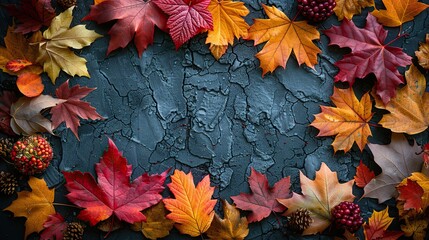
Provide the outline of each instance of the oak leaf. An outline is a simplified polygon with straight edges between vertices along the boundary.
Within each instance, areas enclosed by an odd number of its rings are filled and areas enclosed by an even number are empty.
[[[232,196],[231,198],[239,209],[250,211],[252,212],[246,217],[250,223],[260,221],[265,218],[269,216],[273,212],[282,212],[287,209],[284,206],[277,202],[277,199],[283,199],[291,197],[290,186],[290,177],[283,178],[276,183],[270,188],[267,177],[263,174],[262,174],[251,168],[251,173],[248,178],[248,182],[252,193],[250,194],[242,193],[236,196]]]
[[[3,91],[0,96],[0,131],[9,135],[15,135],[15,134],[11,127],[11,120],[10,109],[12,104],[18,99],[14,93],[14,92],[7,91]]]
[[[48,132],[53,134],[53,130],[52,126],[51,121],[43,116],[40,112],[44,109],[52,107],[65,101],[61,99],[56,99],[48,95],[41,95],[34,98],[22,97],[12,104],[10,110],[11,119],[10,121],[10,125],[12,129],[16,134],[20,134],[29,135],[39,132]]]
[[[167,210],[166,212],[165,206],[161,200],[157,205],[153,206],[150,208],[144,210],[143,213],[147,218],[146,221],[137,222],[132,225],[131,229],[135,231],[141,231],[146,238],[153,240],[164,237],[169,235],[170,232],[174,225],[174,222],[171,220],[166,218]]]
[[[382,173],[377,176],[373,179],[365,186],[363,197],[369,197],[378,199],[378,202],[381,203],[389,199],[398,195],[396,187],[403,179],[409,176],[414,172],[420,171],[422,166],[421,153],[421,148],[415,143],[411,147],[404,135],[392,134],[391,143],[388,145],[368,144],[369,147],[374,157],[374,161],[381,167]]]
[[[374,6],[374,0],[336,0],[336,5],[334,9],[334,11],[340,21],[344,18],[351,20],[353,16],[360,13],[363,8],[368,7]]]
[[[210,0],[154,0],[155,4],[161,8],[169,17],[167,23],[170,35],[177,49],[194,36],[204,31],[213,29],[213,19],[211,13],[207,8],[210,3]]]
[[[300,179],[302,194],[294,193],[290,199],[278,199],[279,202],[288,208],[284,215],[288,216],[300,208],[307,208],[310,212],[310,216],[313,221],[303,232],[303,235],[309,235],[318,233],[324,231],[331,223],[331,211],[335,206],[344,201],[348,201],[353,202],[355,197],[352,192],[354,181],[353,179],[345,183],[339,183],[337,173],[330,170],[326,164],[322,162],[320,170],[316,172],[314,180],[311,180],[305,176],[301,171],[300,174]]]
[[[69,86],[69,82],[68,80],[65,82],[56,89],[56,94],[57,98],[65,100],[65,101],[51,108],[50,112],[52,115],[52,126],[55,130],[62,122],[65,122],[67,128],[70,128],[72,132],[73,132],[77,139],[79,139],[78,132],[78,127],[80,126],[80,122],[79,118],[84,119],[88,119],[95,120],[103,118],[95,111],[97,110],[87,102],[81,100],[96,88],[80,87],[80,85],[76,85],[70,88]]]
[[[63,239],[64,231],[67,228],[67,224],[61,214],[57,213],[48,216],[47,220],[44,222],[43,227],[45,228],[41,234],[40,237],[41,240],[56,240]]]
[[[426,69],[429,69],[429,34],[426,34],[426,40],[424,43],[420,43],[420,46],[418,51],[415,51],[415,54],[418,59],[419,65]]]
[[[334,64],[340,69],[334,79],[336,81],[348,82],[352,86],[357,78],[363,78],[371,73],[375,74],[377,80],[376,87],[376,93],[382,100],[385,104],[389,102],[391,98],[395,95],[397,86],[404,82],[403,76],[398,72],[397,67],[405,66],[411,64],[411,57],[404,53],[401,48],[389,46],[389,44],[383,44],[387,36],[387,31],[383,29],[383,26],[377,23],[376,18],[372,15],[368,13],[366,24],[364,28],[358,28],[352,21],[344,20],[341,25],[332,27],[324,32],[331,40],[330,45],[337,45],[340,47],[346,47],[351,49],[351,53],[345,55],[343,59],[339,60]]]
[[[68,74],[72,76],[76,75],[90,77],[86,65],[86,59],[79,57],[72,51],[68,48],[80,49],[89,45],[98,38],[102,36],[91,30],[87,30],[84,25],[79,25],[69,28],[73,18],[72,14],[74,6],[61,13],[53,19],[49,28],[43,32],[43,40],[38,43],[39,49],[39,56],[37,60],[39,63],[43,64],[43,69],[49,76],[54,85],[61,69]]]
[[[219,215],[215,213],[214,219],[208,231],[207,230],[207,235],[210,239],[219,240],[243,240],[249,234],[248,223],[246,217],[240,217],[240,211],[233,205],[229,204],[227,200],[222,200],[224,219],[222,219]]]
[[[116,20],[108,33],[111,36],[107,52],[107,55],[117,48],[125,48],[134,38],[134,42],[140,57],[147,46],[153,43],[155,27],[156,26],[163,31],[167,31],[167,17],[155,4],[153,0],[141,1],[143,0],[106,0],[104,1],[96,1],[95,5],[91,6],[91,12],[82,20],[92,20],[98,23],[105,23],[114,20]]]
[[[16,83],[17,86],[19,91],[25,96],[30,97],[34,97],[38,96],[43,92],[44,88],[41,77],[40,75],[29,72],[22,74],[18,76]]]
[[[387,229],[394,219],[390,217],[389,218],[388,207],[380,212],[374,210],[371,216],[368,220],[368,223],[364,223],[363,227],[364,231],[365,239],[370,240],[394,240],[399,238],[404,233],[397,231],[388,231]]]
[[[130,178],[132,171],[132,165],[127,165],[127,161],[122,155],[117,148],[113,141],[109,139],[108,145],[108,149],[103,155],[95,167],[98,180],[98,185],[90,173],[83,173],[79,171],[69,172],[63,172],[66,182],[65,186],[69,192],[66,196],[71,202],[84,209],[79,213],[78,218],[85,221],[89,221],[92,226],[99,222],[107,219],[113,215],[121,220],[132,224],[139,221],[143,221],[147,218],[140,212],[143,210],[158,203],[163,198],[160,194],[164,188],[163,184],[165,180],[167,172],[157,175],[149,175],[145,173],[130,183]]]
[[[370,169],[360,160],[360,164],[359,165],[356,169],[356,174],[354,177],[355,182],[358,187],[363,188],[375,177],[375,173]]]
[[[408,0],[404,1],[388,0],[383,0],[383,3],[387,10],[380,10],[376,9],[371,13],[377,18],[378,22],[385,26],[390,27],[397,27],[401,25],[406,22],[413,20],[415,16],[416,16],[426,9],[429,5],[422,3],[418,2],[418,0]]]
[[[213,209],[217,201],[211,199],[215,188],[210,186],[210,179],[208,175],[201,180],[195,188],[192,173],[185,174],[183,171],[175,170],[173,175],[171,177],[171,182],[168,186],[170,190],[174,195],[176,199],[163,199],[165,206],[170,212],[166,217],[176,222],[175,227],[183,234],[187,234],[194,237],[201,235],[208,230],[212,222],[214,215]]]
[[[264,75],[268,72],[272,72],[279,66],[286,67],[286,64],[292,52],[292,50],[299,64],[300,65],[304,63],[309,67],[313,68],[316,63],[317,65],[317,54],[321,52],[321,51],[312,41],[320,38],[319,32],[315,26],[310,25],[305,21],[294,21],[289,19],[285,14],[275,7],[272,7],[262,4],[263,8],[269,19],[255,19],[253,24],[249,29],[247,39],[254,40],[254,44],[256,45],[267,42],[263,48],[255,55],[260,61],[260,66],[263,71],[262,75]]]
[[[249,12],[243,2],[235,2],[231,0],[211,0],[208,9],[213,17],[213,30],[209,30],[207,35],[206,44],[210,44],[210,49],[214,57],[218,59],[226,52],[228,44],[232,45],[234,42],[234,38],[244,38],[247,36],[247,32],[249,25],[245,22],[244,18]]]
[[[54,197],[54,189],[49,189],[46,183],[43,179],[39,179],[35,177],[30,177],[28,183],[32,191],[24,191],[18,192],[18,198],[13,201],[11,205],[4,209],[5,210],[13,212],[15,217],[26,217],[25,228],[25,239],[30,234],[34,232],[39,232],[44,228],[43,225],[50,215],[55,213],[55,209],[53,205]]]

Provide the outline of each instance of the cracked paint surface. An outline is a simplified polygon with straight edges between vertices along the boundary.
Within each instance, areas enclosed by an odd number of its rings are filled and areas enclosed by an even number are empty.
[[[322,34],[317,44],[323,50],[314,69],[303,66],[299,67],[293,57],[287,62],[286,70],[280,68],[262,78],[258,60],[254,56],[263,45],[254,47],[252,41],[237,41],[219,61],[215,60],[205,44],[205,34],[196,36],[177,51],[168,35],[157,30],[155,34],[155,41],[139,58],[133,44],[106,57],[108,24],[99,26],[92,22],[85,22],[88,27],[106,36],[78,53],[88,61],[87,65],[91,78],[70,78],[70,85],[78,84],[98,88],[84,99],[91,103],[105,119],[101,121],[83,121],[79,130],[80,142],[63,126],[54,131],[58,136],[50,137],[55,149],[55,157],[44,177],[50,186],[58,186],[56,198],[65,201],[63,196],[66,192],[61,185],[64,181],[61,172],[79,170],[94,173],[94,166],[107,146],[107,137],[111,137],[133,167],[133,179],[144,172],[159,173],[170,167],[193,172],[196,182],[209,173],[216,190],[214,197],[230,200],[230,196],[249,191],[247,180],[251,167],[266,174],[271,184],[286,176],[291,176],[292,190],[299,191],[299,170],[312,179],[323,161],[338,174],[340,181],[352,179],[360,159],[372,159],[367,149],[362,154],[355,145],[349,153],[333,153],[332,138],[316,138],[317,130],[309,126],[314,114],[320,113],[320,105],[331,105],[329,98],[333,90],[333,78],[338,70],[333,65],[345,52],[336,47],[328,47],[328,38]],[[424,11],[413,21],[405,23],[402,28],[410,34],[395,43],[412,57],[419,43],[424,40],[429,25],[428,12]],[[271,217],[259,223],[251,224],[248,239],[296,238],[284,236],[275,217]],[[251,24],[253,18],[263,18],[261,3],[274,5],[282,10],[289,16],[295,16],[296,3],[292,1],[256,1],[244,0],[251,13],[245,19]],[[78,6],[74,11],[73,26],[88,13],[92,0],[78,1]],[[108,239],[131,239],[140,238],[140,234],[125,228],[111,233]],[[374,200],[362,200],[360,204],[365,219],[369,216],[373,208],[380,208]],[[370,141],[387,143],[386,131],[373,129],[374,137]],[[94,230],[86,229],[87,239],[103,239],[103,234]],[[55,89],[44,74],[45,94],[53,94]],[[318,26],[321,31],[338,22],[332,17]],[[21,220],[16,220],[10,224],[19,232],[23,232]],[[191,239],[174,231],[167,239]],[[370,84],[357,84],[356,91],[368,91]],[[0,31],[3,37],[9,20],[0,22]],[[61,72],[56,87],[70,77]],[[367,12],[353,18],[358,23],[363,23]],[[390,31],[388,41],[398,33],[398,27]],[[421,141],[429,136],[427,132],[416,136]],[[8,81],[9,76],[1,74],[2,84]],[[6,19],[6,13],[2,9],[0,19]],[[8,239],[15,239],[13,234],[5,233]],[[69,215],[77,212],[59,209]],[[356,189],[356,194],[361,194],[362,190]],[[11,220],[2,215],[0,219]]]

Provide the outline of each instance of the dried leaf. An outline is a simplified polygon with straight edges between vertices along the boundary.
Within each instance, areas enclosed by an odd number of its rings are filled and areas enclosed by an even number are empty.
[[[0,96],[0,131],[6,134],[11,135],[15,135],[15,134],[11,127],[11,120],[10,109],[13,103],[17,101],[17,97],[16,96],[13,92],[7,91],[3,91],[1,95]]]
[[[40,75],[39,75],[29,72],[22,74],[18,76],[16,83],[19,90],[24,96],[30,97],[34,97],[38,96],[43,92],[44,88]]]
[[[356,174],[354,178],[355,180],[356,185],[361,188],[363,188],[375,177],[375,173],[371,170],[364,164],[363,164],[362,160],[361,160],[359,165],[356,170]]]
[[[397,199],[398,200],[404,201],[404,210],[408,210],[413,208],[418,210],[422,208],[422,198],[424,191],[422,187],[416,182],[411,180],[407,177],[402,183],[398,185],[397,189],[399,193],[399,195]]]
[[[401,25],[406,22],[413,20],[415,16],[416,16],[426,9],[429,5],[422,3],[418,2],[418,0],[408,0],[404,1],[390,0],[383,0],[383,3],[387,10],[381,10],[375,9],[372,13],[382,25],[389,27],[397,27]]]
[[[414,240],[420,240],[425,239],[426,235],[426,231],[428,224],[428,220],[426,219],[414,219],[412,220],[407,220],[405,225],[401,225],[401,229],[404,233],[404,236],[408,237],[412,236]]]
[[[375,6],[374,5],[374,0],[336,0],[336,6],[334,9],[334,11],[340,21],[344,18],[351,20],[354,15],[362,13],[361,12],[362,8]]]
[[[67,228],[67,224],[61,214],[57,213],[49,215],[47,219],[43,225],[44,229],[40,236],[40,240],[58,240],[63,239],[63,233],[66,228]]]
[[[25,59],[13,59],[15,60],[10,60],[10,61],[6,63],[5,68],[10,71],[15,72],[17,72],[29,66],[33,65],[33,63]]]
[[[368,219],[368,223],[364,223],[363,228],[364,226],[364,234],[366,240],[394,240],[399,238],[404,233],[396,231],[388,231],[387,229],[393,221],[393,218],[389,217],[388,211],[388,207],[380,212],[374,210],[371,217]]]
[[[419,63],[419,65],[426,69],[429,69],[429,34],[426,34],[426,42],[422,43],[420,43],[419,51],[415,51],[415,54],[418,59]]]
[[[143,214],[147,217],[146,221],[138,222],[134,223],[131,227],[132,230],[137,231],[141,231],[146,238],[153,240],[164,237],[168,236],[170,232],[174,225],[174,222],[171,220],[166,218],[167,212],[164,203],[161,201],[156,205],[143,211]]]

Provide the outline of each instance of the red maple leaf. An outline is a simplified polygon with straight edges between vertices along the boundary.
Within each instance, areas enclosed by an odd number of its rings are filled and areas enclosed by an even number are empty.
[[[130,183],[130,176],[132,172],[132,165],[127,165],[127,161],[118,150],[113,141],[109,138],[108,149],[101,158],[100,163],[97,163],[95,168],[98,180],[98,184],[90,173],[83,173],[79,171],[67,172],[63,173],[66,180],[65,186],[70,193],[66,195],[71,202],[85,209],[79,213],[78,218],[85,221],[89,221],[92,226],[114,215],[120,220],[133,224],[133,223],[147,220],[141,211],[158,203],[163,198],[160,194],[164,188],[163,186],[168,170],[159,175],[157,174],[153,175],[143,174]]]
[[[44,229],[40,236],[40,240],[42,240],[63,239],[63,233],[66,228],[67,228],[67,224],[61,214],[57,213],[49,215],[47,220],[43,225]]]
[[[51,0],[22,0],[20,6],[18,7],[15,5],[6,5],[6,9],[8,10],[9,14],[17,18],[19,22],[16,27],[15,32],[25,34],[37,31],[43,26],[49,27],[51,22],[56,15],[54,10],[51,5]]]
[[[10,125],[11,117],[10,112],[10,108],[13,103],[18,99],[13,92],[5,91],[3,91],[1,96],[0,97],[0,131],[6,134],[11,135],[15,135]]]
[[[168,28],[176,48],[177,49],[194,36],[206,30],[213,30],[213,19],[211,14],[207,8],[210,3],[210,0],[153,0],[169,17],[167,23]]]
[[[371,170],[364,164],[363,163],[361,159],[359,165],[356,169],[356,174],[354,178],[355,180],[356,185],[361,188],[363,188],[375,177],[375,173]]]
[[[79,117],[83,119],[88,119],[95,120],[103,118],[97,113],[95,108],[91,106],[88,102],[82,101],[81,99],[86,96],[96,88],[79,87],[81,85],[76,85],[69,89],[69,82],[68,80],[60,86],[56,90],[56,96],[61,99],[68,100],[53,107],[52,107],[50,112],[52,115],[52,127],[56,128],[63,122],[65,122],[67,128],[70,128],[78,140],[79,138],[77,130],[80,125]]]
[[[284,199],[288,198],[292,196],[290,192],[290,177],[283,178],[276,183],[274,185],[272,188],[270,187],[266,176],[256,171],[252,167],[251,173],[248,179],[249,184],[252,191],[252,194],[240,193],[240,195],[230,197],[239,209],[251,211],[247,218],[249,222],[253,222],[260,221],[264,218],[268,217],[272,212],[282,212],[286,210],[286,207],[279,203],[276,199]]]
[[[407,184],[405,185],[400,185],[398,188],[399,195],[397,199],[405,202],[404,205],[404,210],[408,210],[413,208],[418,210],[422,208],[422,197],[424,193],[424,191],[422,187],[416,182],[409,179],[407,179]]]
[[[107,56],[112,51],[118,48],[124,48],[134,38],[134,42],[140,57],[147,46],[153,43],[155,25],[160,29],[167,32],[167,25],[166,27],[167,18],[165,14],[156,6],[152,0],[106,0],[96,5],[92,5],[90,12],[83,20],[93,20],[100,24],[114,20],[117,20],[108,33],[111,36],[107,52]]]
[[[340,26],[335,26],[323,32],[331,39],[330,45],[337,45],[341,47],[346,47],[351,48],[352,52],[350,54],[346,54],[342,60],[336,62],[335,65],[339,67],[339,71],[334,80],[336,81],[349,82],[350,86],[354,84],[356,78],[363,78],[372,72],[377,77],[376,91],[377,95],[382,99],[385,104],[389,102],[391,97],[395,96],[396,88],[399,84],[404,83],[404,77],[398,72],[397,67],[404,66],[411,64],[411,57],[404,53],[401,48],[389,46],[390,43],[384,44],[387,35],[387,31],[383,29],[382,25],[378,24],[375,17],[369,13],[365,28],[359,28],[351,21],[345,19]]]

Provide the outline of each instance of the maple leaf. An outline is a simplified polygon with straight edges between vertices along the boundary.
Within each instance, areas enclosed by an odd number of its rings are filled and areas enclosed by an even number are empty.
[[[252,192],[251,194],[241,193],[239,195],[231,197],[238,208],[244,210],[251,211],[247,218],[250,223],[260,221],[264,218],[268,217],[272,212],[283,212],[286,208],[282,205],[278,203],[276,199],[281,198],[287,198],[291,197],[290,186],[290,177],[283,178],[276,183],[275,183],[273,187],[269,187],[268,179],[265,175],[258,172],[251,167],[251,173],[248,179],[249,185]]]
[[[223,209],[224,215],[224,219],[221,219],[218,214],[215,213],[214,219],[208,231],[207,230],[207,235],[210,239],[223,240],[243,240],[249,234],[248,223],[246,217],[240,217],[240,213],[238,209],[233,205],[229,204],[227,200],[222,200]]]
[[[177,50],[183,44],[196,35],[204,31],[213,29],[213,19],[211,14],[207,8],[210,3],[210,0],[154,0],[155,4],[162,9],[165,13],[169,15],[167,26],[169,28],[169,32]]]
[[[108,149],[103,155],[99,163],[97,163],[95,168],[98,179],[98,185],[92,176],[88,173],[83,173],[79,171],[69,172],[63,172],[66,182],[65,186],[70,193],[66,195],[71,202],[85,209],[79,213],[78,218],[85,221],[89,221],[92,226],[99,222],[107,219],[113,215],[121,220],[132,224],[139,221],[143,221],[147,218],[139,211],[141,211],[157,203],[163,198],[160,194],[164,188],[163,185],[168,170],[160,175],[149,175],[145,173],[130,183],[130,177],[132,170],[132,165],[127,165],[127,161],[122,155],[117,148],[113,141],[109,138]]]
[[[404,233],[404,236],[409,237],[413,236],[413,239],[417,240],[424,239],[425,239],[426,235],[426,231],[428,224],[428,220],[426,219],[408,219],[404,222],[406,223],[405,225],[401,225],[401,229]]]
[[[105,23],[113,20],[117,20],[108,33],[111,36],[107,52],[107,55],[117,48],[125,48],[133,39],[140,58],[147,46],[153,43],[155,25],[163,31],[167,31],[167,17],[155,4],[153,0],[107,0],[97,2],[92,6],[90,13],[82,20],[92,20],[98,23]]]
[[[388,207],[380,212],[374,210],[371,216],[368,220],[368,223],[364,223],[363,227],[364,231],[365,239],[370,240],[391,240],[398,239],[404,233],[396,231],[388,231],[387,229],[394,219],[390,217],[389,218]]]
[[[426,143],[423,148],[423,159],[425,167],[428,168],[429,166],[429,143]]]
[[[56,96],[60,99],[66,100],[65,101],[51,108],[50,112],[52,115],[52,126],[55,130],[62,122],[65,122],[67,128],[70,128],[78,140],[79,139],[78,132],[78,127],[80,126],[80,122],[79,118],[85,119],[89,119],[93,120],[102,119],[102,117],[97,113],[95,108],[91,106],[88,102],[82,101],[81,99],[86,96],[96,88],[80,87],[80,85],[76,85],[71,88],[69,86],[69,82],[68,80],[65,82],[56,89]]]
[[[356,174],[354,177],[355,182],[358,187],[363,188],[375,177],[375,173],[371,170],[364,164],[363,163],[361,159],[359,165],[356,169]]]
[[[28,183],[32,191],[24,191],[18,192],[18,198],[13,201],[11,205],[4,209],[5,210],[13,212],[15,217],[26,217],[25,228],[25,240],[28,235],[34,232],[38,232],[42,230],[44,222],[48,219],[49,215],[56,213],[53,205],[54,195],[54,189],[49,189],[46,183],[43,179],[39,179],[35,177],[30,177]]]
[[[50,120],[44,117],[40,112],[44,109],[52,107],[56,105],[65,101],[61,99],[56,99],[48,95],[41,95],[34,98],[22,97],[12,104],[10,110],[10,117],[11,115],[10,125],[12,129],[16,134],[20,134],[29,135],[39,132],[48,132],[53,134],[52,130],[53,130]]]
[[[18,76],[18,78],[16,82],[18,89],[24,96],[30,97],[34,97],[38,96],[43,92],[44,88],[41,77],[40,75],[29,72],[27,72]]]
[[[385,26],[390,27],[396,27],[401,25],[406,22],[413,20],[415,16],[419,14],[429,6],[423,3],[418,2],[418,0],[395,1],[389,0],[384,0],[382,1],[387,10],[380,10],[376,9],[371,13],[377,18],[378,22]]]
[[[40,239],[43,240],[63,239],[63,233],[66,228],[67,228],[67,224],[61,214],[57,213],[49,215],[47,219],[43,225],[44,229],[40,236]]]
[[[15,17],[19,22],[15,31],[17,33],[27,34],[28,33],[37,31],[43,26],[49,27],[52,20],[55,16],[55,11],[51,5],[51,0],[22,0],[19,7],[12,5],[6,5],[6,9],[8,10],[9,14]]]
[[[255,55],[260,61],[260,66],[263,71],[262,75],[264,75],[268,72],[272,72],[279,66],[285,67],[288,60],[292,52],[293,51],[299,65],[304,63],[308,66],[312,68],[317,64],[317,54],[322,51],[311,41],[321,38],[319,32],[315,26],[310,25],[305,21],[291,21],[285,14],[275,7],[272,7],[262,4],[263,8],[269,19],[255,19],[253,24],[249,29],[247,39],[254,40],[254,44],[257,45],[264,42],[267,42],[260,52]]]
[[[79,25],[69,28],[72,20],[73,19],[72,14],[74,6],[61,13],[53,19],[49,28],[43,32],[43,40],[38,42],[39,50],[39,55],[37,62],[43,64],[43,69],[49,76],[54,85],[61,69],[68,74],[72,76],[76,75],[90,77],[86,65],[86,60],[74,54],[69,48],[80,49],[89,45],[98,38],[102,36],[91,30],[87,30],[84,25]]]
[[[226,52],[228,44],[234,44],[234,38],[246,37],[249,26],[245,21],[243,17],[250,13],[246,7],[243,2],[235,2],[231,0],[211,0],[208,9],[213,17],[213,30],[209,30],[207,35],[206,44],[210,43],[210,49],[213,55],[217,60]]]
[[[362,13],[361,12],[362,8],[374,6],[374,0],[336,0],[336,5],[334,9],[334,11],[340,21],[344,18],[351,20],[354,15]]]
[[[405,184],[399,184],[397,188],[399,195],[397,199],[405,202],[404,205],[404,210],[408,210],[412,208],[417,209],[421,209],[422,203],[422,198],[424,191],[422,187],[416,182],[409,179],[409,178],[405,178],[406,182]]]
[[[397,196],[396,186],[405,178],[411,175],[411,173],[419,171],[422,167],[421,154],[416,154],[422,150],[417,144],[410,146],[406,138],[402,135],[396,134],[392,134],[391,144],[387,145],[369,144],[368,145],[374,157],[374,161],[381,167],[382,173],[377,176],[373,179],[365,186],[363,197],[369,197],[378,199],[378,202],[381,203],[391,198]]]
[[[3,91],[1,95],[0,96],[0,131],[9,135],[15,135],[14,131],[12,129],[10,124],[11,120],[10,110],[11,106],[17,99],[16,95],[12,92],[8,91]]]
[[[331,211],[335,206],[344,201],[348,201],[353,202],[355,197],[352,192],[354,181],[353,179],[345,183],[338,183],[337,172],[332,172],[326,164],[322,162],[320,170],[316,172],[315,179],[311,180],[305,176],[301,171],[300,174],[300,179],[302,194],[293,193],[292,197],[288,199],[276,199],[288,209],[284,214],[286,216],[290,215],[300,208],[307,208],[310,212],[310,216],[313,221],[303,232],[303,235],[309,235],[324,231],[331,223]]]
[[[429,34],[426,34],[426,42],[422,43],[420,43],[419,51],[415,51],[415,54],[418,59],[419,65],[426,69],[429,69]]]
[[[331,39],[330,45],[337,45],[340,47],[348,47],[353,51],[349,54],[346,54],[343,59],[336,62],[335,65],[340,69],[334,79],[336,81],[348,82],[352,86],[357,78],[363,78],[372,72],[377,77],[376,92],[385,104],[389,102],[390,98],[394,96],[398,85],[404,82],[403,76],[398,72],[397,67],[404,66],[411,64],[411,57],[404,53],[401,48],[393,47],[383,43],[387,36],[387,31],[383,29],[382,25],[378,24],[375,17],[368,13],[366,24],[364,28],[358,28],[352,21],[344,20],[340,26],[335,26],[323,32]]]
[[[209,228],[213,219],[214,213],[213,209],[217,201],[211,199],[214,191],[214,187],[210,187],[210,179],[208,175],[201,180],[195,188],[195,186],[191,172],[187,174],[179,170],[175,170],[173,175],[171,177],[172,182],[168,186],[170,190],[174,195],[176,199],[163,199],[165,206],[170,212],[166,217],[176,222],[175,227],[183,234],[187,234],[194,237],[198,236],[207,231]]]
[[[143,213],[147,218],[146,221],[137,222],[132,225],[131,229],[135,231],[141,231],[146,238],[154,240],[160,238],[166,237],[174,226],[174,222],[171,220],[166,218],[167,210],[166,212],[164,203],[161,200],[159,203],[152,207],[144,210]]]
[[[356,97],[352,88],[344,89],[334,88],[334,92],[331,98],[332,102],[337,106],[336,108],[332,107],[321,106],[322,113],[314,115],[315,119],[310,125],[320,130],[317,136],[329,136],[336,135],[334,142],[332,144],[334,151],[343,150],[346,152],[350,150],[355,141],[362,152],[367,142],[367,138],[372,135],[368,122],[372,119],[372,104],[370,98],[369,93],[365,93],[362,97],[360,102]]]

